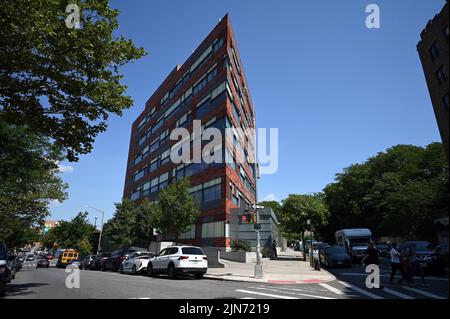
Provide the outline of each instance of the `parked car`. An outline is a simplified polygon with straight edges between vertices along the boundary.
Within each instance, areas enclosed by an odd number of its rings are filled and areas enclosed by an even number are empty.
[[[337,246],[329,246],[323,250],[320,254],[320,261],[322,265],[329,268],[332,267],[352,267],[352,259],[343,247]]]
[[[122,250],[117,250],[112,253],[105,263],[103,263],[102,271],[111,270],[115,272],[119,271],[120,270],[120,266],[125,259],[131,254],[137,251],[138,250],[132,249],[120,249]]]
[[[136,274],[146,272],[148,263],[150,259],[154,257],[154,253],[144,252],[135,252],[123,261],[120,271],[122,273],[130,273],[135,275]]]
[[[86,269],[86,270],[94,268],[93,267],[93,263],[95,259],[96,255],[88,255],[83,258],[80,264],[80,269]]]
[[[7,253],[7,249],[5,245],[0,243],[0,296],[4,296],[6,289],[6,285],[12,281],[10,280],[13,280],[15,275],[15,271],[12,270],[12,263],[15,259],[15,256]]]
[[[425,274],[441,275],[445,275],[445,265],[444,256],[437,250],[427,241],[405,241],[399,248],[403,254],[409,246],[414,242],[416,246],[416,251],[417,261],[419,265],[416,270],[418,275],[420,271],[420,267],[425,269]]]
[[[22,265],[23,261],[22,262],[16,254],[14,263],[15,267],[15,271],[17,272],[21,270],[22,269]]]
[[[208,267],[207,257],[201,248],[192,246],[171,246],[161,251],[153,258],[149,262],[147,266],[147,274],[151,276],[159,274],[166,274],[172,279],[181,274],[191,274],[200,280],[207,271]]]
[[[102,270],[104,265],[110,256],[111,258],[111,253],[110,253],[103,252],[95,256],[93,263],[91,265],[91,269],[96,270]]]
[[[36,268],[49,268],[49,265],[50,263],[48,259],[42,255],[40,256],[38,256],[36,262]]]
[[[31,262],[35,261],[35,255],[33,254],[28,254],[26,257],[26,261],[29,262]]]

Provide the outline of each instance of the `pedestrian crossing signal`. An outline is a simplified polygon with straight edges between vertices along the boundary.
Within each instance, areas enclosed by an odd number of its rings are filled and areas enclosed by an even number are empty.
[[[241,218],[242,223],[245,224],[250,224],[254,223],[254,214],[250,213],[244,213]]]

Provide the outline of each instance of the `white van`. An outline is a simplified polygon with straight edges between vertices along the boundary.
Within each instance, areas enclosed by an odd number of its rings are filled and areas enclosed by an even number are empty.
[[[369,229],[365,228],[355,228],[353,229],[343,229],[336,232],[335,235],[337,245],[343,247],[352,258],[354,260],[359,260],[363,258],[365,252],[368,247],[368,243],[372,238],[372,233]]]

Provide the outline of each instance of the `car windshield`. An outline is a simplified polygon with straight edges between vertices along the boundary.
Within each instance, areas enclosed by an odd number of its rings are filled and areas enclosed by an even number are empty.
[[[6,259],[6,255],[5,248],[2,246],[0,246],[0,260],[4,260]]]
[[[204,255],[203,251],[199,248],[193,247],[186,247],[182,248],[182,254],[195,255]]]
[[[416,247],[416,250],[420,251],[423,250],[430,250],[431,248],[431,244],[429,242],[423,241],[420,241],[416,242],[411,242],[406,244],[406,248],[407,247],[412,243],[415,243]]]
[[[343,248],[339,247],[330,247],[332,248],[328,248],[324,251],[326,251],[326,253],[331,254],[345,254],[346,252]]]

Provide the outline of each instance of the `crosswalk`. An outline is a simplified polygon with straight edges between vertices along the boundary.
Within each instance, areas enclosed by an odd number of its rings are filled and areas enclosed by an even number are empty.
[[[298,285],[284,285],[258,284],[235,290],[240,299],[406,299],[448,299],[448,298],[420,288],[414,288],[406,286],[384,287],[381,289],[370,289],[341,280],[336,280],[328,283],[302,284]]]

